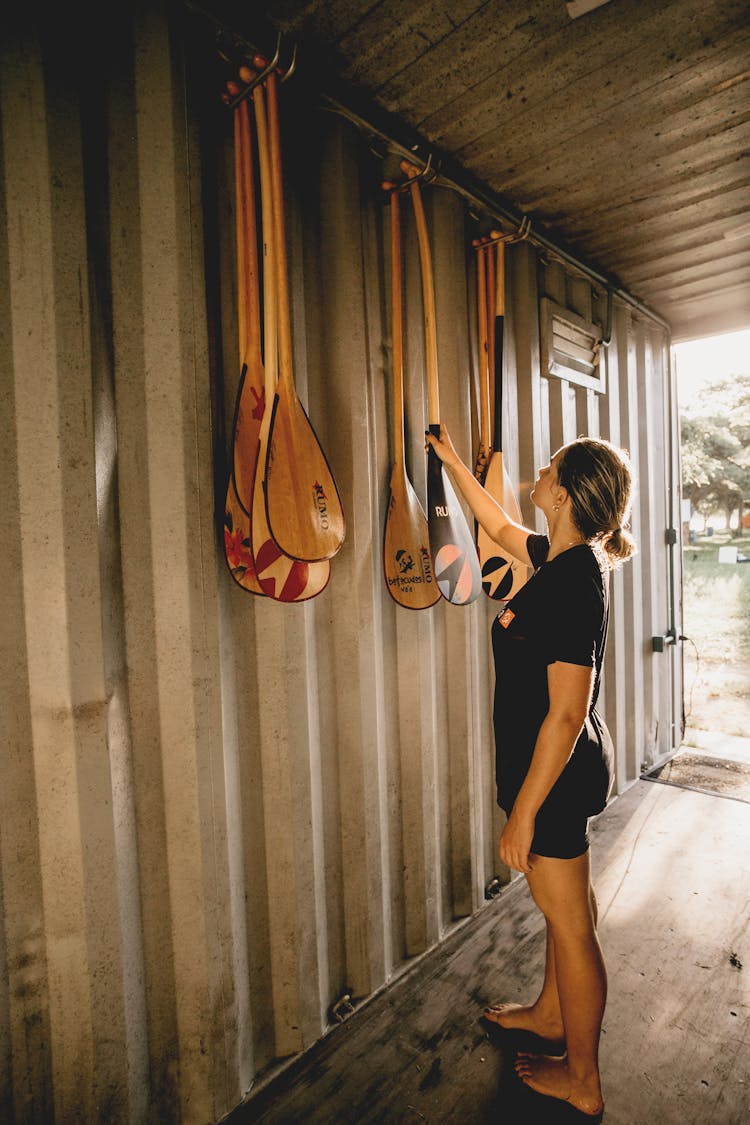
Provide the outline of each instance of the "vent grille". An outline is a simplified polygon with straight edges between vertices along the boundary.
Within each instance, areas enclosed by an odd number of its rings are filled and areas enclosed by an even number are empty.
[[[601,393],[605,392],[603,365],[600,364],[601,326],[586,320],[574,312],[555,303],[548,298],[542,298],[540,304],[542,373],[548,377],[561,378]]]

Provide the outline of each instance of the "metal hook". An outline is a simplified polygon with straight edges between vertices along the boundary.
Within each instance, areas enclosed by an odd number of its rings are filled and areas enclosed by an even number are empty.
[[[276,48],[273,58],[263,71],[259,74],[237,95],[230,101],[226,103],[229,109],[233,109],[249,96],[256,87],[263,82],[266,78],[276,67],[279,60],[282,35],[278,32]],[[295,48],[295,55],[292,66],[296,58],[296,46]],[[291,68],[287,73],[287,77],[291,72]]]
[[[420,181],[430,182],[436,178],[437,172],[432,169],[433,153],[430,152],[426,163],[422,169],[415,175],[409,175],[406,181],[398,186],[407,186],[415,182]],[[403,165],[406,164],[410,167],[417,167],[409,161],[401,161],[401,170],[404,170]]]
[[[292,76],[296,67],[297,57],[297,44],[295,41],[291,63],[281,78],[281,82],[284,83]]]
[[[530,238],[532,233],[532,222],[529,216],[524,215],[516,231],[509,234],[496,230],[491,230],[488,244],[493,244],[499,242],[510,244],[526,240]]]

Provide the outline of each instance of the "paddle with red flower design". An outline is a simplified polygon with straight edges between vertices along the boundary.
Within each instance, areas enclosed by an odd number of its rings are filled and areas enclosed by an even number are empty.
[[[252,330],[258,322],[258,282],[256,221],[252,155],[252,140],[247,102],[243,99],[234,110],[234,149],[238,331],[241,372],[234,413],[224,514],[224,553],[231,576],[244,590],[256,594],[263,594],[256,572],[251,546],[250,508],[258,442],[258,432],[263,412],[263,375],[259,335]],[[224,99],[228,102],[240,92],[240,86],[229,81]]]
[[[293,558],[282,551],[271,532],[267,517],[264,470],[267,463],[272,414],[270,408],[264,411],[260,426],[252,505],[251,544],[257,576],[262,592],[275,600],[285,602],[305,601],[319,594],[328,584],[331,571],[330,561],[322,560],[311,562]],[[264,92],[259,84],[252,92],[255,116],[260,178],[263,243],[263,296],[265,403],[272,404],[276,395],[278,363],[278,263],[273,213],[274,195]],[[248,83],[254,78],[253,72],[241,67],[240,76]],[[265,70],[265,61],[259,58],[255,63]]]

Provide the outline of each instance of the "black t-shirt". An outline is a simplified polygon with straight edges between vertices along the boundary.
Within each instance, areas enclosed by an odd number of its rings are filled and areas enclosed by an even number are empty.
[[[605,562],[588,544],[575,545],[548,562],[549,540],[545,535],[529,534],[526,547],[535,570],[531,578],[508,603],[493,624],[492,635],[496,677],[494,710],[498,793],[498,803],[509,813],[528,770],[538,733],[549,708],[547,665],[559,661],[594,668],[595,679],[589,715],[570,759],[547,799],[571,801],[590,816],[604,808],[611,783],[612,745],[606,728],[595,710],[608,626],[608,573]]]

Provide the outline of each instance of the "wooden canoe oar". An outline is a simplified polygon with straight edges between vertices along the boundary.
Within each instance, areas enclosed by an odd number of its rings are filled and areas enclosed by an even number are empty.
[[[273,226],[277,273],[279,377],[271,409],[270,428],[264,475],[267,519],[271,534],[281,550],[288,556],[308,561],[331,559],[342,546],[345,533],[344,516],[338,491],[330,467],[313,428],[296,392],[292,364],[291,330],[283,201],[281,148],[276,75],[273,71],[267,78],[269,141],[273,195]]]
[[[466,605],[476,600],[482,589],[480,568],[474,540],[456,494],[439,458],[431,446],[428,452],[427,479],[427,514],[430,543],[438,587],[442,596],[453,604]],[[417,230],[422,280],[429,429],[437,437],[440,433],[437,342],[433,269],[427,227],[418,180],[419,170],[404,160],[400,168],[408,177]]]
[[[286,602],[305,601],[319,594],[329,583],[331,569],[329,561],[308,562],[291,558],[279,549],[268,525],[265,497],[265,482],[262,470],[267,462],[271,417],[271,410],[267,408],[263,414],[258,439],[257,465],[254,482],[251,528],[251,545],[258,582],[263,593],[275,600]],[[278,316],[276,275],[277,269],[273,215],[273,195],[266,114],[262,87],[257,85],[252,94],[255,115],[260,177],[263,242],[263,287],[265,404],[273,403],[277,385],[278,355],[277,340]]]
[[[431,554],[427,516],[408,477],[406,468],[404,430],[402,283],[399,191],[389,182],[382,186],[390,192],[392,309],[392,364],[394,459],[392,467],[383,541],[383,564],[386,586],[390,595],[398,605],[415,610],[428,608],[440,600],[441,595],[435,578]]]
[[[504,244],[501,239],[497,244],[494,332],[495,364],[494,427],[493,449],[484,483],[485,488],[503,508],[513,521],[523,524],[520,507],[504,462],[502,443],[503,415],[504,320],[505,294]],[[477,533],[477,548],[482,569],[482,587],[487,596],[495,600],[508,600],[528,581],[529,569],[525,564],[507,553],[479,526]]]
[[[479,419],[480,425],[479,444],[475,460],[474,475],[483,484],[492,450],[490,441],[491,423],[488,325],[487,306],[487,281],[485,263],[487,249],[480,240],[475,241],[477,265],[478,356],[479,368]]]
[[[253,400],[262,415],[263,403],[256,400],[257,377],[260,360],[259,339],[256,352],[249,338],[248,312],[253,300],[250,290],[258,284],[256,250],[254,277],[252,265],[253,248],[250,244],[255,238],[255,205],[252,178],[251,137],[247,104],[244,100],[234,111],[234,142],[238,327],[239,356],[241,371],[232,424],[229,467],[224,509],[224,554],[230,574],[241,588],[256,595],[264,594],[256,573],[252,549],[247,484],[248,476],[253,475],[257,446],[257,434],[253,437],[250,424],[253,419]],[[228,99],[236,95],[240,88],[234,83],[227,83]],[[238,481],[245,487],[245,501],[243,505],[237,490]]]

